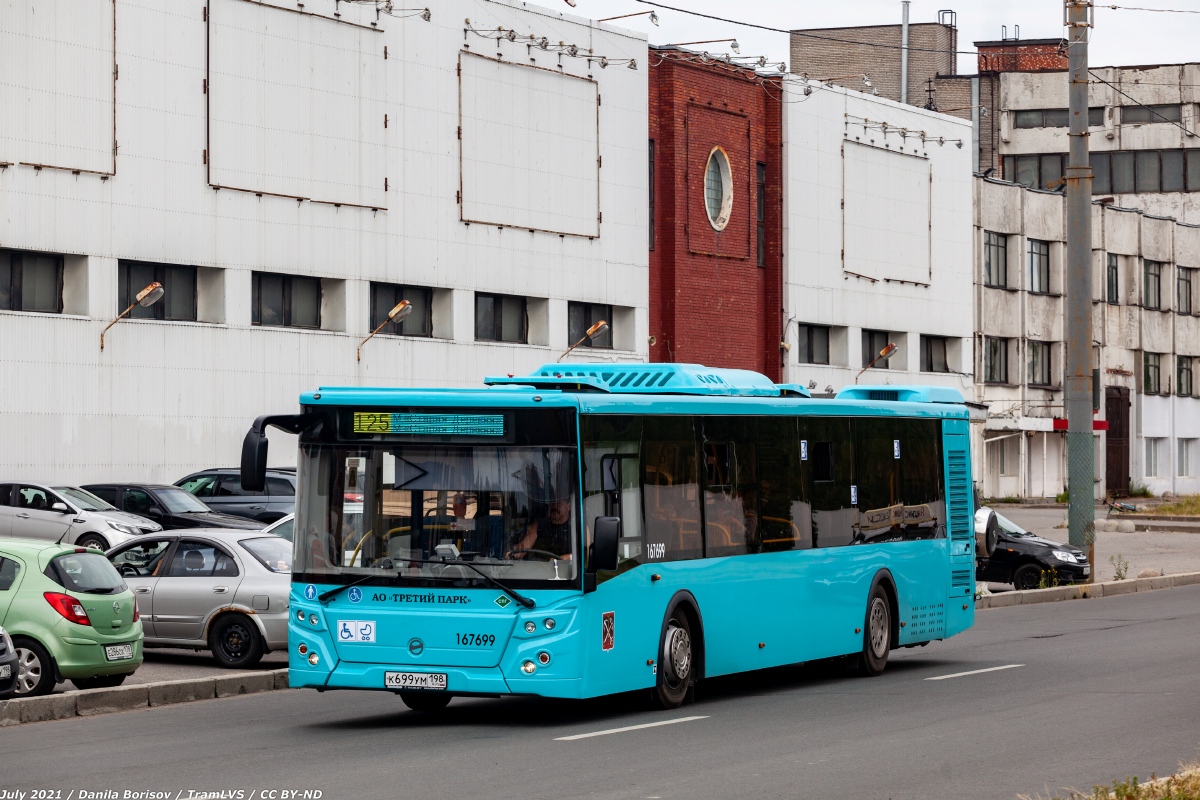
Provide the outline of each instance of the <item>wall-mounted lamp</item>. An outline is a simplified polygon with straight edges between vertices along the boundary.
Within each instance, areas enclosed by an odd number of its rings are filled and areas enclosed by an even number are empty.
[[[360,342],[356,352],[356,359],[361,362],[361,350],[362,346],[379,332],[383,327],[392,322],[401,322],[410,315],[413,309],[411,303],[407,300],[401,300],[395,307],[388,312],[388,318],[375,329],[370,335]]]
[[[152,282],[135,295],[135,301],[105,327],[100,336],[100,350],[104,349],[105,334],[110,328],[127,315],[137,306],[149,307],[163,297],[164,289],[160,282]]]
[[[857,374],[855,380],[856,385],[859,379],[864,372],[874,366],[879,360],[883,360],[889,358],[897,351],[898,347],[895,343],[888,343],[879,353],[879,355],[874,359]]]
[[[648,15],[649,21],[656,26],[660,25],[658,16],[654,10],[649,11],[637,12],[600,19],[599,22],[616,20],[645,15]]]
[[[561,362],[568,354],[581,345],[587,340],[593,338],[609,329],[608,323],[604,320],[600,320],[587,329],[583,337],[560,355],[555,362]]]
[[[723,39],[719,40],[706,40],[680,43],[676,43],[664,45],[664,47],[677,47],[703,44],[720,43],[724,43],[728,42],[731,50],[735,53],[740,53],[740,46],[736,39]]]
[[[791,348],[791,344],[785,341],[780,341],[779,347],[786,352],[790,352]]]

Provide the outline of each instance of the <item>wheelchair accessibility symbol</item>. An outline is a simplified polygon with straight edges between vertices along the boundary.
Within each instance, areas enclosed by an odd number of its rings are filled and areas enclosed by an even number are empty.
[[[305,587],[304,594],[305,598],[309,600],[315,600],[317,593],[315,585],[310,584]]]
[[[376,642],[376,625],[375,621],[357,620],[345,620],[340,622],[337,629],[339,642],[351,642],[372,643]]]
[[[353,587],[348,590],[348,599],[353,603],[359,603],[362,598],[362,590],[356,587]]]

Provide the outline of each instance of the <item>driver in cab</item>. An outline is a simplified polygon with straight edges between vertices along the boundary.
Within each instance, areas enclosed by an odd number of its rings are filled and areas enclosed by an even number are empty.
[[[573,529],[571,522],[571,497],[568,493],[565,497],[555,497],[547,500],[545,514],[539,518],[531,521],[524,536],[515,543],[510,555],[521,559],[530,552],[551,555],[557,559],[569,560],[571,558]]]

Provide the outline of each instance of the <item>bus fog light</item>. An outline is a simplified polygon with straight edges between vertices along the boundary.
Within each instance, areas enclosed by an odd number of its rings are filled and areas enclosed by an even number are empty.
[[[297,610],[297,617],[298,621],[304,621],[306,617],[304,610]]]
[[[307,654],[308,648],[305,643],[300,643],[298,647],[298,653],[303,656]]]
[[[536,666],[533,661],[526,660],[522,665],[521,668],[524,673],[529,674],[533,674],[536,670]]]
[[[524,626],[526,632],[533,634],[536,630],[536,623],[532,621],[527,621]]]
[[[319,655],[315,652],[311,652],[308,657],[308,663],[313,666],[316,666],[319,662]]]
[[[556,623],[553,618],[546,618],[544,624],[547,631],[555,629]]]
[[[547,651],[542,651],[537,654],[537,660],[540,665],[545,666],[549,664],[551,659],[550,655]]]

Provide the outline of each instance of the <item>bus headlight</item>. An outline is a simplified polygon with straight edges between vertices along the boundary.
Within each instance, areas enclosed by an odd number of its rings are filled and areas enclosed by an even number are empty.
[[[556,621],[552,618],[548,618],[544,620],[544,627],[549,631],[554,629],[556,625]]]
[[[525,623],[524,628],[526,632],[531,634],[536,631],[536,623],[531,620]]]
[[[297,611],[297,617],[298,621],[304,621],[306,617],[305,613],[302,609]]]
[[[536,670],[536,666],[533,661],[526,660],[521,666],[522,671],[527,674],[533,674]]]
[[[317,626],[319,622],[318,616],[314,613],[309,615],[309,621],[312,626]]]

